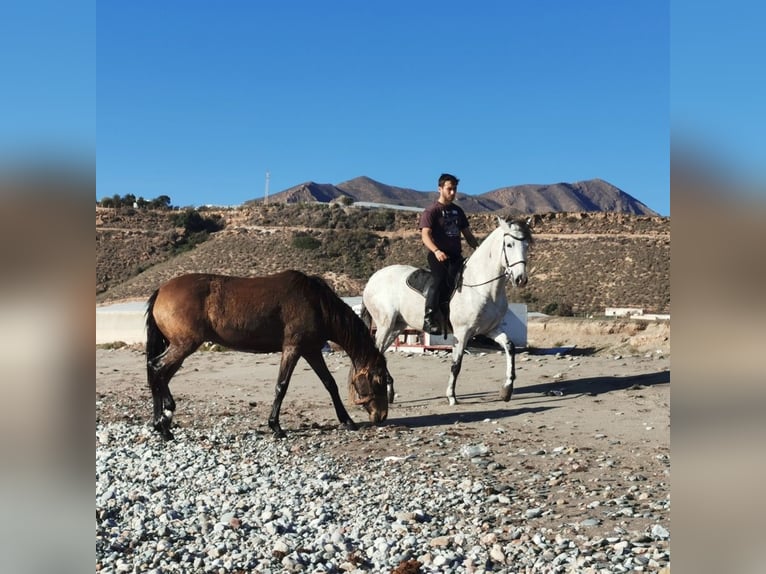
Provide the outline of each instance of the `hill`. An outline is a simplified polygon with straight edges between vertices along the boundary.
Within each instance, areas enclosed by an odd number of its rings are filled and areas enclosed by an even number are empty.
[[[323,203],[267,204],[202,213],[222,218],[226,228],[208,235],[207,241],[192,243],[183,240],[183,229],[176,227],[178,212],[103,208],[96,209],[96,303],[147,298],[161,283],[183,272],[214,272],[245,276],[264,275],[290,268],[324,276],[342,296],[359,295],[372,272],[388,264],[399,263],[425,266],[425,258],[417,227],[418,213],[386,209],[371,209]],[[534,242],[529,251],[529,283],[524,289],[509,289],[509,300],[528,303],[530,311],[570,310],[576,314],[602,314],[606,306],[636,306],[650,312],[670,312],[670,218],[627,214],[578,212],[538,214],[533,217]],[[469,219],[476,236],[483,238],[496,226],[496,215],[488,213],[469,213]]]
[[[639,201],[623,191],[600,178],[574,183],[560,183],[549,185],[521,185],[502,188],[484,194],[479,197],[502,206],[512,207],[525,214],[556,212],[603,212],[624,213],[636,215],[659,215]]]
[[[574,183],[561,183],[540,185],[534,184],[504,187],[480,194],[459,193],[458,202],[467,213],[501,212],[505,214],[537,214],[557,212],[608,212],[655,216],[659,215],[639,201],[615,186],[601,179],[593,179]],[[393,186],[378,182],[368,177],[362,176],[335,185],[306,182],[270,196],[269,203],[328,203],[336,201],[381,203],[401,206],[426,207],[436,199],[436,191],[427,192]],[[264,200],[248,201],[249,205],[259,204]]]

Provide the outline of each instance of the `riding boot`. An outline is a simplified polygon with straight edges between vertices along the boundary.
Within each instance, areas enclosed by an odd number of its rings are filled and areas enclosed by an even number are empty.
[[[434,322],[434,318],[433,316],[436,311],[432,308],[426,308],[425,311],[423,329],[426,332],[430,334],[440,334],[441,331],[439,326]]]
[[[434,315],[438,306],[439,287],[432,284],[428,289],[426,297],[424,320],[423,330],[430,334],[440,334],[441,330],[438,324],[434,322]]]

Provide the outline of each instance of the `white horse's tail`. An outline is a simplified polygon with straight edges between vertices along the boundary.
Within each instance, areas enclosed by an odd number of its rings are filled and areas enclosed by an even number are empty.
[[[360,312],[360,317],[369,330],[372,324],[372,320],[371,315],[366,307],[362,301]]]

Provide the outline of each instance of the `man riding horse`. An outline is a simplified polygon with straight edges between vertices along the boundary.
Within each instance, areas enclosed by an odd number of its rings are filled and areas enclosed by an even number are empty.
[[[438,334],[441,330],[434,316],[443,302],[448,302],[449,295],[454,289],[457,276],[463,265],[461,233],[471,247],[475,249],[480,245],[470,229],[468,220],[462,208],[453,203],[456,197],[459,179],[449,173],[443,173],[438,180],[439,198],[421,214],[419,226],[421,230],[421,240],[429,251],[427,257],[433,280],[426,294],[423,330],[430,334]]]

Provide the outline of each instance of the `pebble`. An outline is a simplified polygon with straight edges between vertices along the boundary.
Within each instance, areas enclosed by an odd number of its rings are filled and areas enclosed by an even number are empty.
[[[495,482],[502,472],[475,475],[459,472],[476,459],[491,460],[491,451],[484,444],[452,444],[447,455],[456,462],[453,473],[431,472],[420,456],[397,459],[347,457],[322,448],[338,440],[326,430],[308,431],[280,442],[256,431],[232,436],[223,424],[203,430],[177,429],[176,440],[165,444],[158,436],[147,438],[145,426],[129,421],[96,424],[96,569],[100,572],[333,572],[338,573],[391,572],[404,563],[420,561],[420,572],[586,572],[657,571],[670,566],[669,529],[655,522],[643,532],[629,532],[619,528],[620,512],[637,511],[643,482],[637,473],[622,491],[610,493],[591,513],[602,515],[585,517],[564,535],[549,526],[559,498],[569,498],[557,492],[556,498],[528,499],[515,493],[527,484],[547,484],[549,476],[526,475],[515,481]],[[564,458],[577,451],[569,446],[554,446],[547,455]],[[602,524],[612,524],[605,535]],[[365,437],[354,435],[361,445]]]

